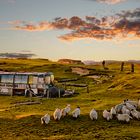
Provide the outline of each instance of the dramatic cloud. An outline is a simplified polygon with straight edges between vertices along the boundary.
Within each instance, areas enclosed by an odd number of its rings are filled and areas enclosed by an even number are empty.
[[[70,33],[60,36],[59,39],[70,41],[73,40],[87,38],[100,39],[98,40],[119,38],[123,39],[124,38],[140,38],[140,8],[139,8],[132,11],[123,11],[120,13],[113,16],[98,18],[94,16],[87,16],[83,19],[79,18],[81,17],[74,16],[68,19],[59,17],[54,19],[55,20],[51,22],[45,21],[38,23],[40,24],[27,23],[23,21],[16,21],[9,24],[13,24],[17,30],[37,31],[51,30],[53,29],[66,30],[70,31]]]
[[[0,57],[3,58],[30,58],[37,55],[30,53],[26,54],[28,53],[0,53]]]

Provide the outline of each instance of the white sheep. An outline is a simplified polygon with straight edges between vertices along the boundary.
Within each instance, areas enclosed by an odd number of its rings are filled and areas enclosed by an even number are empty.
[[[131,118],[132,120],[132,117],[127,114],[118,114],[117,117],[118,121],[120,121],[129,122]]]
[[[93,120],[97,120],[98,116],[98,114],[95,109],[92,109],[89,114],[89,115],[92,121]]]
[[[50,120],[50,115],[49,114],[45,114],[42,118],[41,116],[41,124],[45,124],[43,123],[48,124]]]
[[[55,121],[56,120],[60,120],[60,119],[62,115],[62,110],[58,108],[54,111],[53,116]]]
[[[103,118],[105,118],[108,122],[111,118],[112,120],[112,116],[111,113],[106,110],[104,110],[103,113]]]
[[[112,107],[110,111],[110,112],[113,118],[114,115],[115,117],[116,115],[116,111],[114,107]]]
[[[70,108],[70,104],[69,104],[63,109],[62,110],[62,116],[66,116],[70,111],[72,109]]]
[[[135,110],[137,108],[135,107],[129,103],[126,102],[125,104],[128,110],[129,108],[130,112],[131,110]]]
[[[121,114],[126,114],[130,115],[130,110],[126,108],[128,107],[124,106],[123,105],[121,112],[123,113]]]
[[[72,109],[70,108],[70,104],[69,104],[65,107],[65,111],[67,115],[70,111]]]
[[[65,108],[61,110],[62,115],[64,118],[67,114]]]
[[[130,100],[126,99],[128,100],[124,100],[124,103],[129,103],[130,104],[136,108],[138,108],[138,104],[139,100],[138,101],[134,101]]]
[[[120,113],[122,109],[122,108],[124,105],[124,103],[120,104],[119,104],[115,106],[116,113]]]
[[[80,107],[77,107],[72,113],[73,118],[76,118],[80,116]]]
[[[132,110],[131,113],[132,117],[137,118],[135,119],[140,119],[140,112],[136,110]]]

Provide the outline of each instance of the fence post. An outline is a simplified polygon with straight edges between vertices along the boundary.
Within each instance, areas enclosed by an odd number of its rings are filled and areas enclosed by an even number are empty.
[[[60,97],[60,89],[58,89],[59,99]]]
[[[131,67],[131,72],[134,72],[134,64],[132,62]]]
[[[47,98],[49,98],[49,88],[47,91]]]
[[[122,62],[121,65],[121,71],[123,71],[124,67],[124,62]]]

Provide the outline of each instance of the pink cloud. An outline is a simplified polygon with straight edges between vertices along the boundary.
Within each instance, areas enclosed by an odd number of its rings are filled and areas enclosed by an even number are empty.
[[[115,4],[126,1],[127,0],[96,0],[99,2],[109,4]]]
[[[97,17],[93,16],[87,16],[83,19],[77,16],[74,16],[68,19],[69,18],[62,18],[60,17],[51,22],[45,21],[40,22],[37,24],[35,24],[31,22],[28,23],[24,21],[18,21],[8,22],[11,24],[15,26],[13,27],[17,30],[35,31],[54,30],[52,29],[64,30],[68,30],[71,32],[70,33],[60,36],[59,39],[70,41],[80,39],[89,38],[102,40],[105,39],[110,40],[116,38],[126,38],[131,36],[133,38],[134,37],[140,38],[140,8],[137,9],[129,11],[124,11],[113,16],[107,17],[103,17],[99,19]]]

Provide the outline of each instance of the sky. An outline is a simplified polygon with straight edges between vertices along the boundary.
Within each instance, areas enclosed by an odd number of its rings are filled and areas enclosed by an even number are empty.
[[[0,0],[0,57],[23,57],[44,58],[56,61],[64,58],[80,60],[92,60],[96,61],[109,60],[140,60],[140,0]]]

